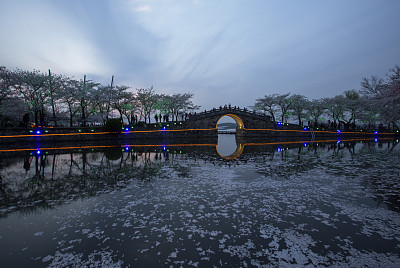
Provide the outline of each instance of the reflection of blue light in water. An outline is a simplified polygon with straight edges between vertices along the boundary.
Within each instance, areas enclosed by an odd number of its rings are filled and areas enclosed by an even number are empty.
[[[373,140],[376,142],[378,142],[378,139],[376,138]]]
[[[342,131],[338,130],[337,129],[338,133],[342,133],[340,132]]]
[[[341,141],[339,140],[337,141],[338,145]]]
[[[279,146],[277,149],[278,152],[281,152],[281,148]]]
[[[378,131],[375,131],[375,134],[378,134]]]

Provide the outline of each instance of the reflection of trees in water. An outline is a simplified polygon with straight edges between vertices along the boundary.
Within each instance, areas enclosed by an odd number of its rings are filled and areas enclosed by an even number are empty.
[[[300,145],[296,148],[281,148],[277,150],[261,153],[262,158],[258,157],[255,161],[259,172],[266,175],[277,175],[283,177],[301,173],[312,170],[316,168],[326,167],[327,169],[336,171],[341,169],[347,162],[341,162],[349,158],[352,159],[359,155],[363,155],[367,153],[372,153],[377,152],[379,148],[382,148],[382,144],[386,144],[387,152],[391,152],[397,144],[394,140],[386,143],[367,143],[347,142],[325,143],[308,143]]]
[[[0,205],[1,213],[3,216],[14,210],[26,212],[34,211],[39,208],[50,208],[60,204],[81,198],[91,196],[125,187],[129,183],[135,180],[146,181],[150,181],[159,173],[164,162],[165,156],[159,154],[156,158],[154,153],[141,153],[130,152],[122,154],[120,158],[108,159],[104,153],[74,153],[62,155],[35,155],[24,158],[18,174],[24,179],[15,180],[16,173],[3,173],[1,176],[0,195],[1,193]]]
[[[107,152],[82,152],[66,154],[42,155],[27,155],[20,158],[17,164],[0,162],[1,171],[0,176],[0,208],[3,216],[14,210],[29,212],[40,208],[50,208],[60,204],[84,197],[91,196],[121,188],[134,181],[141,181],[150,182],[156,177],[167,178],[171,176],[177,176],[181,178],[187,178],[191,176],[191,166],[196,165],[201,165],[207,162],[217,166],[255,166],[256,170],[267,177],[286,178],[304,173],[315,169],[326,170],[330,175],[352,177],[364,176],[363,182],[366,191],[371,192],[377,203],[382,202],[388,205],[391,209],[399,211],[400,173],[398,165],[390,155],[399,142],[391,141],[389,142],[367,142],[362,144],[354,142],[326,143],[318,143],[293,145],[289,148],[283,148],[278,152],[276,146],[246,146],[243,154],[237,159],[230,161],[220,158],[215,151],[215,147],[192,147],[167,150],[143,151],[133,151],[129,149],[123,153],[124,148],[119,147]],[[160,171],[165,163],[168,163],[170,175]],[[393,168],[389,170],[387,161],[392,161]],[[386,162],[378,159],[386,159]]]
[[[289,150],[265,154],[265,156],[256,160],[257,171],[267,177],[273,177],[283,179],[290,178],[292,175],[301,176],[302,173],[313,172],[317,175],[323,176],[323,172],[328,172],[327,177],[332,176],[337,176],[350,178],[361,178],[366,193],[371,196],[378,204],[383,203],[387,205],[389,209],[400,212],[400,168],[398,164],[399,156],[398,152],[393,155],[394,150],[398,144],[396,140],[385,142],[376,142],[358,143],[354,142],[327,144],[313,144],[310,146]]]
[[[397,212],[400,212],[400,168],[399,163],[400,155],[397,154],[397,158],[392,156],[391,154],[399,143],[397,141],[387,142],[388,143],[379,142],[377,146],[369,147],[370,150],[366,150],[363,158],[360,157],[355,160],[361,163],[359,164],[365,166],[363,184],[364,188],[372,190],[373,199],[379,204],[384,203],[390,209]]]
[[[265,153],[263,158],[258,158],[255,160],[257,169],[257,172],[262,174],[268,177],[271,176],[275,176],[279,177],[283,179],[287,178],[292,175],[299,174],[313,169],[317,164],[318,154],[316,155],[313,151],[308,148],[304,147],[299,147],[294,149],[286,149],[282,148],[280,152],[276,151]]]
[[[364,187],[373,189],[373,195],[374,195],[373,199],[377,202],[378,205],[382,203],[386,204],[392,211],[400,212],[400,179],[399,181],[400,173],[398,169],[387,174],[387,169],[385,175],[379,174],[373,174],[369,180],[364,180]]]

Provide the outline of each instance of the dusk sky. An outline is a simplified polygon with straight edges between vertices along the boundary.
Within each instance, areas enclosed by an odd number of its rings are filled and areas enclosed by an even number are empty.
[[[115,76],[116,85],[127,85],[133,88],[147,88],[153,85],[156,93],[194,93],[194,101],[202,110],[230,103],[241,107],[253,105],[256,98],[273,93],[284,93],[301,94],[313,99],[337,95],[348,89],[360,89],[361,78],[372,75],[384,76],[388,69],[400,63],[400,0],[275,1],[259,0],[236,1],[232,0],[196,1],[108,0],[0,0],[0,35],[0,64],[10,69],[39,70],[46,72],[49,68],[55,73],[82,78],[85,73],[88,78],[104,84],[110,83],[111,75]]]

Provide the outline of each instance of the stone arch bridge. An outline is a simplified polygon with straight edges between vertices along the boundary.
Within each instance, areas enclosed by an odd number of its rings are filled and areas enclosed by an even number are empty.
[[[196,114],[192,115],[189,120],[184,123],[186,123],[186,127],[194,129],[208,129],[217,128],[217,125],[220,119],[226,116],[230,117],[236,121],[237,127],[236,131],[240,132],[246,129],[267,129],[274,128],[275,124],[268,115],[260,114],[253,111],[249,111],[246,109],[242,109],[235,107],[222,107],[218,109],[214,109]]]

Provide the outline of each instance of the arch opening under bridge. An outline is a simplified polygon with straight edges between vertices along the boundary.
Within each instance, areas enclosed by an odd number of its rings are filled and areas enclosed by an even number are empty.
[[[233,119],[235,121],[236,125],[236,131],[240,131],[244,129],[244,124],[242,119],[238,116],[234,114],[226,114],[222,116],[221,116],[216,123],[216,124],[215,128],[218,128],[218,125],[221,119],[225,118],[223,117],[228,117]]]

